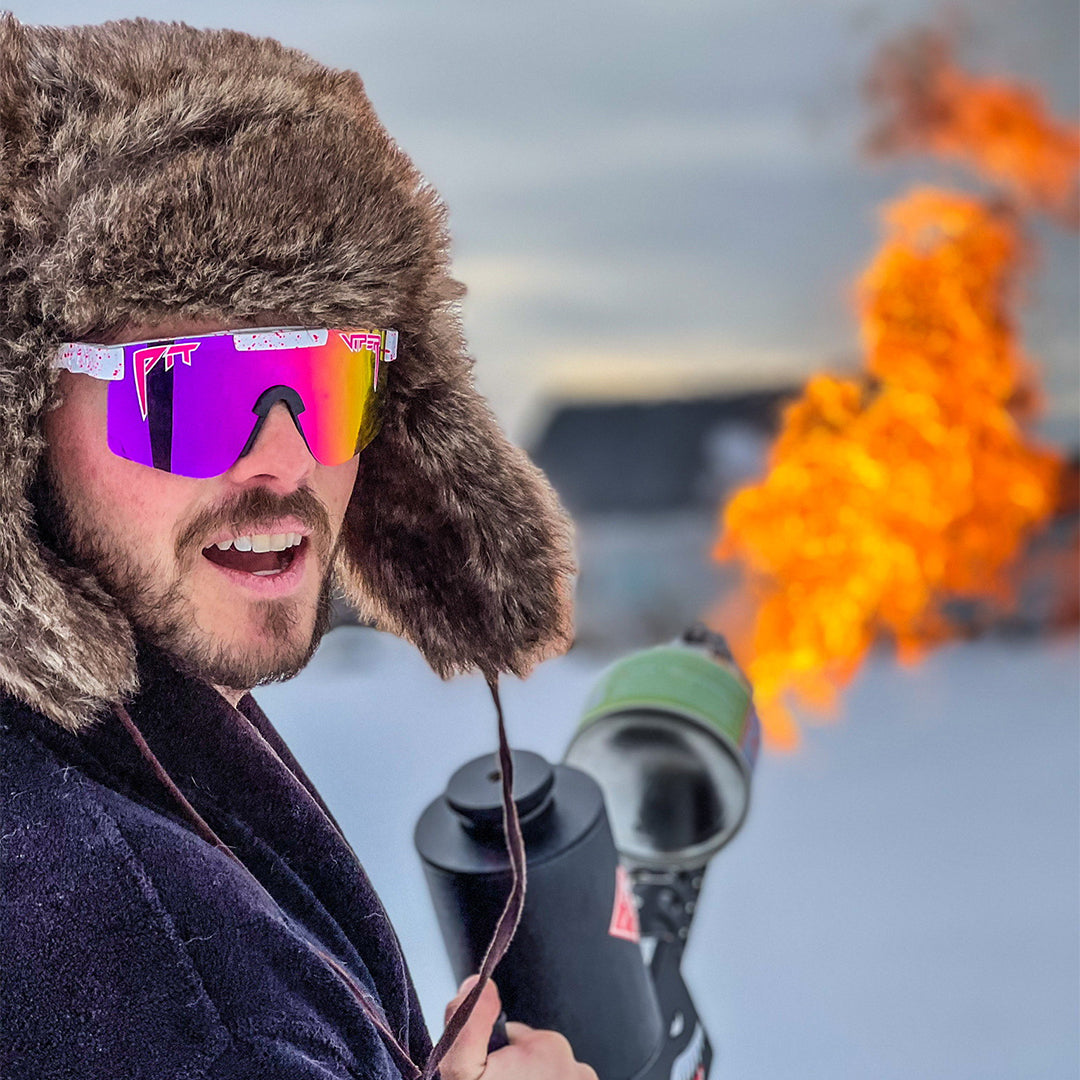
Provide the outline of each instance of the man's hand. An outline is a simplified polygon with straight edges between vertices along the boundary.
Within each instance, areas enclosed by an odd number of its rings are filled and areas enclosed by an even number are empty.
[[[501,1011],[501,1003],[495,983],[488,981],[472,1014],[440,1065],[442,1080],[598,1080],[593,1068],[575,1061],[569,1042],[557,1032],[534,1029],[524,1024],[509,1022],[506,1027],[510,1045],[488,1055],[487,1048],[494,1024]],[[447,1006],[445,1016],[446,1021],[475,984],[479,976],[473,975],[463,982],[456,996]]]

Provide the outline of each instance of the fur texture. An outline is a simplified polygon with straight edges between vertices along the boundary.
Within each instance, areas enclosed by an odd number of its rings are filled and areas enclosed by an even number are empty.
[[[393,327],[400,332],[398,361],[392,366],[383,430],[363,454],[336,574],[360,615],[413,641],[442,676],[473,668],[523,674],[540,658],[569,644],[571,555],[568,524],[543,476],[505,438],[476,392],[455,306],[464,290],[450,278],[445,212],[437,196],[379,124],[356,73],[332,70],[272,40],[140,20],[77,28],[26,27],[6,15],[0,26],[0,684],[73,731],[136,687],[132,627],[93,577],[66,564],[37,539],[27,493],[43,450],[42,417],[56,399],[56,375],[49,363],[57,345],[175,316],[252,318],[271,313],[295,325]]]

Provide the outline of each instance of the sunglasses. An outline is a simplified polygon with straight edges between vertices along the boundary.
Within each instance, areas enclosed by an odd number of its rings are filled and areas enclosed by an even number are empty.
[[[201,479],[221,475],[252,448],[272,407],[283,402],[316,461],[329,466],[344,464],[366,447],[379,431],[386,379],[385,364],[396,359],[398,333],[392,330],[286,328],[236,330],[111,346],[70,342],[59,347],[53,366],[108,381],[107,432],[109,449],[121,458],[179,475]]]

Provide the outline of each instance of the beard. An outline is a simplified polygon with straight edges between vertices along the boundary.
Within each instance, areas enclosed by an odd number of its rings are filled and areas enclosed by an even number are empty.
[[[123,536],[99,519],[92,504],[70,492],[45,460],[30,491],[41,539],[64,560],[93,574],[130,620],[139,638],[169,653],[181,669],[219,688],[242,692],[259,685],[290,679],[306,667],[332,622],[332,568],[338,545],[331,545],[332,530],[326,509],[313,493],[303,488],[281,497],[265,489],[248,489],[232,500],[203,509],[179,528],[175,549],[178,572],[168,573],[163,566],[139,561],[121,542]],[[200,541],[220,529],[249,530],[252,522],[295,516],[310,529],[311,556],[317,558],[323,571],[313,611],[311,598],[290,597],[247,602],[250,633],[230,640],[199,625],[192,600],[185,590],[185,577],[202,557]]]

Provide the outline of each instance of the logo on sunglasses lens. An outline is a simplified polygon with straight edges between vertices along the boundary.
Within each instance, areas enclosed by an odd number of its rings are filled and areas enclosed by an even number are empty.
[[[184,364],[191,366],[191,353],[200,346],[200,341],[180,343],[171,342],[135,350],[132,357],[136,390],[142,418],[145,422],[148,414],[147,391],[147,375],[164,357],[164,370],[171,370],[176,359],[181,359]]]
[[[378,332],[355,332],[345,333],[339,331],[339,335],[351,351],[370,351],[374,357],[373,390],[377,389],[380,363],[382,361],[390,362],[396,359],[398,333],[394,331],[387,331],[383,334]]]

